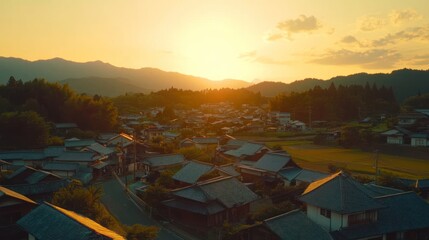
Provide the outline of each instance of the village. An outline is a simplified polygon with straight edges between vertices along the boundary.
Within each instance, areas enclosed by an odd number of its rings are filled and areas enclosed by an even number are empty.
[[[35,150],[27,149],[0,152],[0,165],[2,173],[0,180],[1,222],[1,238],[32,236],[42,240],[45,234],[54,234],[62,229],[43,229],[42,225],[50,226],[51,221],[81,222],[90,232],[103,235],[102,231],[111,232],[111,236],[103,239],[115,239],[115,233],[108,229],[102,230],[70,213],[60,217],[47,218],[37,227],[31,221],[47,214],[52,215],[68,211],[48,203],[53,193],[77,180],[85,186],[102,185],[108,181],[119,184],[126,195],[115,204],[131,200],[144,215],[179,239],[410,239],[425,239],[429,234],[429,206],[427,202],[429,187],[429,179],[398,179],[398,188],[379,185],[376,178],[360,176],[340,168],[322,171],[304,167],[295,161],[293,156],[281,147],[271,147],[260,141],[251,140],[243,136],[271,136],[281,134],[312,139],[316,136],[324,142],[340,141],[342,133],[334,127],[315,133],[314,128],[330,124],[322,121],[311,121],[311,113],[307,123],[293,119],[293,113],[283,112],[270,112],[268,105],[255,106],[244,104],[239,107],[224,102],[216,104],[203,104],[199,109],[175,110],[172,118],[161,124],[155,120],[166,108],[152,108],[137,114],[121,116],[121,133],[104,133],[93,139],[68,138],[64,140],[64,145]],[[429,148],[429,133],[425,132],[429,121],[429,110],[418,110],[398,116],[398,122],[392,129],[379,130],[380,142],[383,146],[414,147],[421,153]],[[55,128],[56,134],[65,136],[79,126],[73,123],[56,123]],[[362,124],[378,120],[367,118],[362,120]],[[105,187],[103,195],[109,195],[109,189]]]

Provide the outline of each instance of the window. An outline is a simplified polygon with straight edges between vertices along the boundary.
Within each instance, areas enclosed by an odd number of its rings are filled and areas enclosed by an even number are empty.
[[[348,225],[351,226],[356,225],[369,223],[374,222],[377,220],[377,211],[373,210],[371,211],[367,211],[355,214],[352,214],[348,216]]]
[[[320,210],[320,214],[326,217],[327,218],[331,218],[331,212],[330,210],[321,208]]]

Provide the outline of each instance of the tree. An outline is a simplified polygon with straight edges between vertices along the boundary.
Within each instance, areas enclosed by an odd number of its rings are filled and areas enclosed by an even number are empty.
[[[160,206],[162,201],[168,199],[168,195],[169,191],[163,186],[158,184],[154,184],[154,185],[149,186],[146,190],[142,195],[142,199],[149,205],[153,207],[158,207]]]
[[[4,149],[17,149],[40,148],[47,146],[48,142],[49,134],[49,129],[48,125],[43,118],[39,116],[36,112],[29,111],[27,112],[8,112],[0,114],[0,147]]]

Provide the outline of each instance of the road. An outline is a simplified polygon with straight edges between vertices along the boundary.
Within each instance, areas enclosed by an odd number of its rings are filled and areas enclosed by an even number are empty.
[[[128,225],[138,224],[147,225],[155,225],[161,228],[157,239],[162,240],[181,240],[183,239],[171,231],[161,226],[156,222],[150,218],[147,214],[140,210],[130,199],[116,179],[112,179],[106,181],[102,183],[104,193],[102,197],[102,201],[113,215],[123,224]]]

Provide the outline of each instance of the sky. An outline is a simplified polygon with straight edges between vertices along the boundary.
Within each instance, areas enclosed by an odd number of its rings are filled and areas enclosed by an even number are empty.
[[[334,76],[365,72],[388,72],[402,68],[429,69],[429,1],[425,0],[309,0],[303,1],[273,0],[84,0],[0,0],[0,56],[21,58],[33,61],[58,57],[73,61],[84,62],[100,60],[116,66],[132,68],[152,67],[216,80],[227,79],[239,79],[247,81],[280,81],[287,82],[307,78],[327,79]]]

